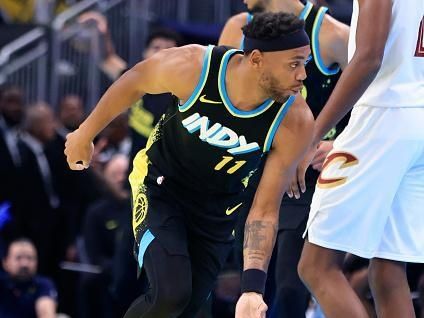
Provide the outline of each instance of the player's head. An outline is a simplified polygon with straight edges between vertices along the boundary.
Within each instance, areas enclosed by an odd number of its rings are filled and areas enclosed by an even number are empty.
[[[146,43],[146,47],[143,53],[143,58],[145,59],[150,58],[154,54],[160,50],[174,47],[181,46],[183,41],[180,34],[170,29],[165,28],[161,28],[153,31],[148,37]]]
[[[254,13],[259,13],[267,11],[270,4],[272,0],[244,0],[244,2],[246,5],[249,12],[253,14]]]
[[[37,253],[35,247],[31,241],[22,237],[21,239],[17,239],[11,242],[9,246],[6,254],[3,260],[3,267],[6,272],[15,280],[20,281],[28,281],[36,274],[37,268]]]
[[[309,39],[304,29],[304,22],[292,14],[284,13],[261,13],[256,15],[250,23],[243,27],[245,55],[249,60],[249,64],[257,74],[259,79],[259,86],[264,92],[266,96],[278,101],[283,102],[291,95],[298,93],[303,86],[303,81],[306,77],[305,64],[309,58],[310,52]]]

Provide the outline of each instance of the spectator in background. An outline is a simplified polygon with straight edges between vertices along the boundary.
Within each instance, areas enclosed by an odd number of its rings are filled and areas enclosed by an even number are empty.
[[[52,173],[57,181],[57,187],[56,189],[61,200],[61,205],[65,212],[68,233],[66,233],[66,247],[67,245],[66,259],[70,261],[76,261],[77,257],[77,252],[75,246],[75,241],[77,236],[80,231],[81,223],[86,207],[100,196],[97,186],[97,179],[94,175],[91,169],[79,174],[67,169],[67,163],[63,152],[66,135],[77,128],[84,118],[84,109],[82,100],[79,96],[73,95],[66,95],[60,101],[57,114],[58,120],[55,136],[46,146],[46,154],[51,167]]]
[[[37,270],[37,253],[35,247],[31,241],[24,238],[13,240],[9,247],[7,253],[3,260],[4,273],[0,273],[0,317],[5,318],[15,318],[19,317],[32,318],[51,318],[56,317],[56,302],[57,294],[52,281],[36,274]]]
[[[103,318],[114,317],[114,309],[111,302],[112,297],[109,291],[112,279],[111,277],[112,273],[113,260],[116,252],[116,247],[120,245],[122,236],[118,235],[118,231],[125,222],[131,222],[128,211],[130,210],[129,191],[125,188],[128,166],[128,158],[120,153],[112,157],[106,165],[103,172],[104,178],[110,191],[102,198],[91,205],[87,212],[83,233],[87,256],[90,264],[96,265],[101,268],[101,274],[88,274],[84,275],[82,283],[81,295],[80,299],[82,304],[82,317],[93,317],[98,316]]]
[[[24,97],[22,91],[16,87],[5,87],[0,93],[0,205],[3,206],[1,219],[5,222],[2,222],[2,238],[6,240],[10,240],[16,230],[14,222],[18,213],[17,208],[17,204],[19,200],[18,194],[19,184],[17,176],[21,163],[21,156],[18,145],[20,131],[20,127],[24,114]],[[6,224],[5,221],[12,219],[13,223]]]
[[[98,139],[95,144],[97,155],[93,159],[94,164],[100,165],[100,169],[105,166],[105,165],[114,155],[118,154],[122,154],[126,156],[129,156],[131,148],[131,140],[128,134],[128,116],[125,112],[114,119],[100,134]]]
[[[63,250],[62,240],[67,226],[62,220],[61,201],[57,191],[57,181],[47,157],[45,150],[46,145],[55,137],[56,122],[50,106],[42,102],[28,108],[24,124],[25,133],[22,134],[22,142],[20,146],[22,156],[21,177],[19,190],[20,204],[20,215],[18,220],[21,233],[33,240],[39,253],[39,263],[40,273],[52,276],[57,270],[57,265]]]
[[[59,104],[59,110],[58,117],[60,125],[57,130],[62,137],[64,137],[63,140],[65,140],[66,134],[73,131],[78,128],[85,116],[84,111],[84,106],[81,97],[74,95],[65,95],[61,100]]]

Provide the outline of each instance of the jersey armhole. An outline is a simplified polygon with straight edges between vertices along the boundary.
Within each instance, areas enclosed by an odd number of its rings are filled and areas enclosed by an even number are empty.
[[[281,123],[283,119],[287,113],[290,107],[293,103],[295,99],[295,96],[290,96],[288,100],[283,104],[275,117],[269,129],[264,143],[264,147],[263,151],[264,153],[268,152],[271,148],[276,132]]]
[[[299,15],[299,17],[298,18],[302,20],[306,20],[310,13],[313,7],[313,4],[309,1],[308,0],[305,6]]]
[[[195,103],[203,89],[208,77],[210,66],[211,55],[212,53],[213,45],[209,45],[204,55],[201,74],[198,82],[193,92],[188,99],[188,100],[178,107],[180,112],[184,112],[188,110]]]
[[[340,70],[340,67],[331,68],[326,66],[323,61],[320,53],[319,38],[319,34],[322,23],[326,13],[329,9],[326,7],[321,7],[318,12],[317,16],[314,22],[312,32],[312,51],[315,63],[320,72],[325,75],[328,76],[337,74]]]

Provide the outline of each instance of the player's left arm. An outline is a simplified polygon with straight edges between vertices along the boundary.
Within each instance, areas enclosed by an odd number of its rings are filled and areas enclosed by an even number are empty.
[[[328,101],[316,120],[313,144],[317,145],[323,136],[333,127],[346,115],[372,82],[377,74],[380,68],[384,54],[384,50],[390,27],[392,4],[392,0],[358,0],[359,4],[359,13],[356,37],[356,50],[350,62],[345,69]]]
[[[245,226],[243,251],[244,257],[244,270],[258,270],[263,272],[267,271],[268,266],[274,245],[278,228],[279,211],[282,197],[296,171],[297,165],[308,148],[311,141],[314,124],[313,116],[304,99],[298,96],[276,133],[271,151],[267,158],[265,168],[261,179],[250,211]],[[252,314],[251,311],[258,308],[257,300],[261,301],[261,294],[246,290],[239,302],[236,317],[261,317],[261,314]]]

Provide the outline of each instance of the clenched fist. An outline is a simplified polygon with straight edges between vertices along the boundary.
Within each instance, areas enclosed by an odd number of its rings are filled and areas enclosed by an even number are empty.
[[[80,129],[78,129],[71,133],[66,136],[65,148],[64,152],[67,158],[67,162],[71,170],[82,170],[88,168],[93,155],[94,147],[93,142],[84,137]]]

